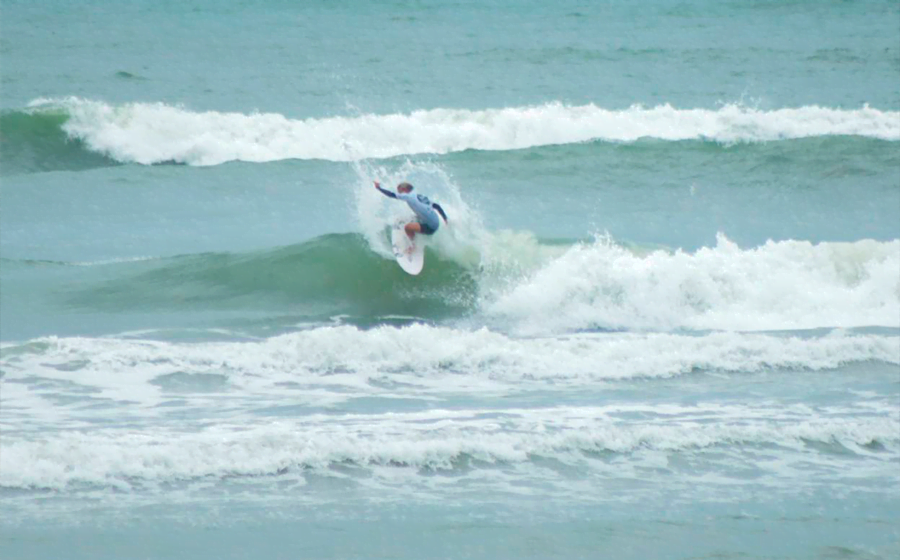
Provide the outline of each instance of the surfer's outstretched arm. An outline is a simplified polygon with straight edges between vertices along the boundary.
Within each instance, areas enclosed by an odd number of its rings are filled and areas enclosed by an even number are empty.
[[[446,215],[444,211],[441,207],[441,206],[436,203],[432,203],[432,207],[439,213],[443,219],[445,223],[449,223]]]
[[[374,181],[375,188],[388,197],[396,199],[397,197],[395,193],[387,190],[380,187],[380,183],[376,181]]]

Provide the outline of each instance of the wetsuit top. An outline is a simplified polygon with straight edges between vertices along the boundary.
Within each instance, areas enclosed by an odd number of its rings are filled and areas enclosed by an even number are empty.
[[[396,193],[380,188],[377,189],[387,196],[401,200],[407,203],[416,215],[419,222],[428,226],[433,230],[437,230],[440,224],[436,210],[440,213],[442,217],[446,220],[446,216],[441,207],[437,204],[433,204],[425,195],[410,193]]]

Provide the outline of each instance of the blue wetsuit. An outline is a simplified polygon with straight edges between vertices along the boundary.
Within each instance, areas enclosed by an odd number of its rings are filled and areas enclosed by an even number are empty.
[[[387,196],[406,202],[413,211],[421,227],[421,233],[428,235],[435,233],[438,229],[440,225],[438,214],[446,221],[447,217],[440,205],[431,202],[426,195],[407,193],[395,193],[378,187],[378,190]]]

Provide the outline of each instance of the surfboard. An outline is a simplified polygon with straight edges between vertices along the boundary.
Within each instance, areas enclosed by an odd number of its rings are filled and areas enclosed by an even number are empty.
[[[424,267],[424,240],[420,239],[421,236],[417,235],[415,242],[411,242],[404,230],[405,221],[399,221],[394,224],[391,232],[391,236],[393,253],[397,262],[404,271],[411,275],[418,275]]]

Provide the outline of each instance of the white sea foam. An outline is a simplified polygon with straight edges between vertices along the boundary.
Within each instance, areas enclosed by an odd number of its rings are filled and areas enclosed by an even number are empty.
[[[594,105],[575,106],[553,103],[537,106],[479,110],[449,109],[420,110],[401,114],[342,116],[314,119],[292,119],[280,114],[200,112],[160,103],[132,103],[118,106],[85,99],[37,99],[29,105],[34,110],[49,107],[63,107],[71,117],[63,126],[70,137],[82,140],[91,149],[120,161],[148,164],[169,161],[198,165],[214,165],[233,160],[261,162],[285,159],[316,159],[344,161],[424,153],[441,154],[466,150],[511,150],[538,146],[599,140],[628,142],[647,137],[665,140],[706,140],[726,143],[768,141],[834,135],[856,135],[895,141],[900,139],[900,112],[865,107],[848,110],[813,106],[764,110],[728,104],[717,109],[678,109],[667,104],[649,108],[637,106],[619,110],[608,110]]]
[[[849,417],[821,416],[805,406],[768,408],[733,405],[663,406],[632,405],[603,407],[560,407],[543,409],[435,410],[426,412],[349,415],[312,415],[300,420],[213,425],[194,431],[175,430],[158,426],[145,429],[99,429],[45,433],[35,437],[5,436],[0,463],[0,487],[64,489],[73,484],[112,486],[124,489],[181,480],[229,477],[282,476],[298,479],[306,468],[319,469],[338,464],[354,464],[362,467],[385,466],[418,469],[453,469],[460,460],[499,464],[522,464],[543,457],[592,469],[588,452],[634,453],[646,450],[688,452],[718,446],[734,450],[746,445],[776,445],[804,452],[808,441],[842,445],[860,454],[872,454],[864,447],[875,442],[892,452],[874,460],[889,464],[898,444],[897,420],[885,412]],[[628,421],[622,415],[640,415],[640,421]]]
[[[545,266],[498,299],[485,305],[487,313],[503,324],[515,324],[520,333],[562,332],[588,328],[767,330],[807,329],[821,327],[900,326],[900,241],[882,242],[867,240],[850,243],[811,243],[803,241],[769,242],[757,248],[742,249],[720,234],[716,246],[691,252],[655,251],[641,256],[604,239],[576,246]]]
[[[368,395],[423,398],[446,393],[502,394],[535,388],[593,385],[603,381],[642,378],[668,378],[697,371],[744,372],[784,369],[822,370],[868,360],[900,365],[899,337],[836,332],[826,336],[807,337],[721,332],[698,336],[657,333],[599,333],[540,338],[515,338],[483,328],[475,331],[413,324],[402,328],[386,326],[364,331],[351,326],[323,327],[252,342],[176,343],[108,338],[47,338],[24,345],[4,345],[2,364],[7,379],[3,399],[20,402],[40,394],[84,395],[109,402],[140,402],[151,406],[167,398],[159,383],[168,375],[214,377],[216,393],[233,391],[272,398],[283,397],[285,384],[304,388],[295,402],[315,406],[328,406],[353,397]],[[69,412],[36,403],[30,414],[41,415]],[[29,387],[36,379],[78,384],[73,386]]]

